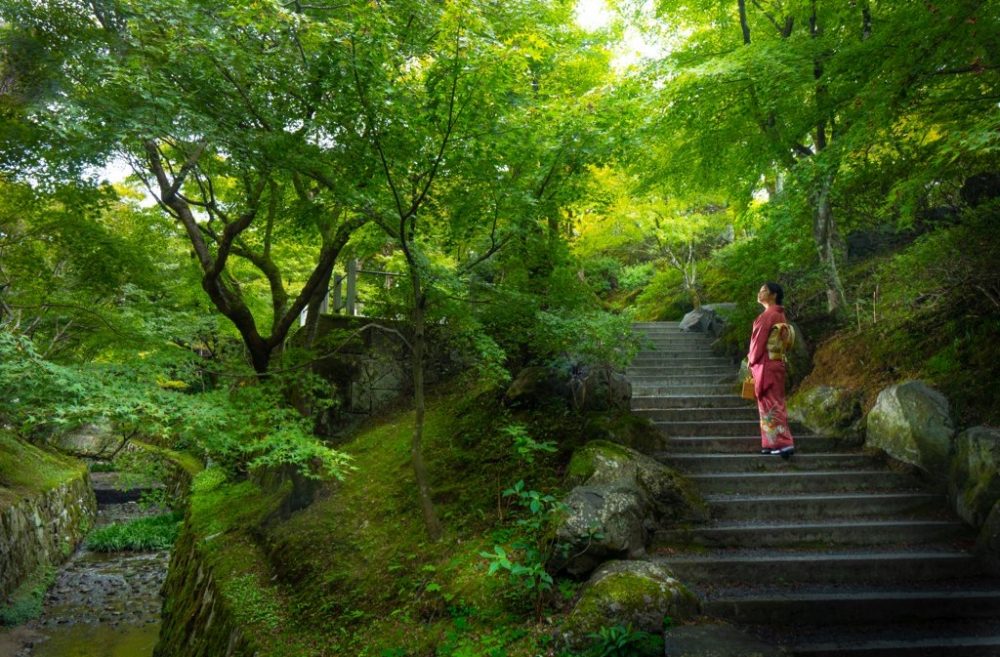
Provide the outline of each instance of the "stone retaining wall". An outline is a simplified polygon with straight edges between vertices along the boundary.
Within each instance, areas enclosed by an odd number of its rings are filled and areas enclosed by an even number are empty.
[[[257,652],[241,631],[217,588],[216,580],[208,564],[199,552],[194,534],[186,526],[174,547],[163,592],[164,602],[160,635],[153,657],[251,657]]]
[[[4,600],[24,581],[44,565],[58,565],[67,559],[92,526],[96,511],[96,502],[86,470],[81,469],[79,473],[61,485],[39,494],[27,497],[0,509],[0,603]]]

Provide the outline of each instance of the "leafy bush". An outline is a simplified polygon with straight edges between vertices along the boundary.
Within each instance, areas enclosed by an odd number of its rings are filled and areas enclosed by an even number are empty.
[[[622,266],[618,259],[611,257],[601,257],[582,260],[582,264],[585,277],[588,285],[594,292],[599,294],[609,292],[620,287],[620,281],[622,274]]]
[[[656,271],[653,261],[626,266],[622,268],[619,282],[622,289],[629,290],[633,290],[641,288],[647,285],[652,279]]]
[[[678,270],[670,268],[657,271],[652,275],[649,283],[637,298],[634,311],[635,318],[642,321],[680,320],[692,307],[690,298],[683,288],[683,276]]]
[[[116,523],[94,530],[87,539],[87,548],[97,552],[136,551],[148,551],[171,549],[179,533],[183,518],[178,512],[150,517],[141,518],[124,523]]]

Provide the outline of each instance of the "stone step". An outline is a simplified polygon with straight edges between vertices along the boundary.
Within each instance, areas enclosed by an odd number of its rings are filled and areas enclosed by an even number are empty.
[[[676,377],[680,375],[713,376],[732,376],[738,373],[738,369],[731,365],[699,365],[678,364],[663,366],[631,366],[626,369],[626,376],[630,379],[637,378],[641,379],[646,378]]]
[[[690,394],[680,394],[676,395],[664,394],[640,395],[633,387],[633,394],[631,400],[631,406],[632,410],[649,409],[688,408],[709,408],[730,407],[748,402],[731,391],[725,394],[694,395]]]
[[[997,657],[1000,653],[1000,624],[996,620],[996,604],[989,591],[955,591],[938,598],[929,595],[922,599],[919,593],[898,602],[875,598],[862,604],[861,612],[872,612],[873,619],[869,620],[858,614],[846,613],[845,617],[862,617],[857,622],[839,625],[815,632],[798,632],[785,626],[775,626],[775,630],[790,634],[786,654],[805,657]],[[844,602],[830,605],[838,614]],[[886,620],[876,625],[872,624],[880,617]],[[900,617],[899,621],[888,620]]]
[[[720,522],[712,526],[656,531],[652,540],[653,547],[679,547],[683,546],[756,548],[761,547],[793,547],[819,544],[833,546],[845,545],[856,546],[917,545],[946,540],[968,535],[968,529],[963,523],[953,520],[874,520],[808,521],[788,523],[747,523]]]
[[[725,420],[703,421],[662,421],[658,420],[651,422],[655,427],[669,436],[751,436],[760,436],[760,424],[759,420]],[[798,431],[799,427],[791,426],[793,437]]]
[[[735,369],[739,366],[727,358],[679,352],[668,355],[661,352],[648,352],[637,356],[631,363],[631,367],[652,367],[695,366],[701,365],[716,366],[728,366]]]
[[[687,385],[704,385],[725,384],[732,390],[735,386],[737,373],[730,368],[723,372],[713,373],[687,373],[672,371],[661,371],[656,374],[627,375],[628,380],[633,386],[652,387]]]
[[[966,636],[919,639],[888,639],[870,638],[864,641],[848,644],[838,642],[798,645],[792,648],[792,655],[796,657],[983,657],[1000,657],[1000,635],[995,636]]]
[[[684,384],[658,385],[637,384],[632,382],[633,397],[638,396],[656,396],[660,397],[673,396],[714,396],[731,395],[739,400],[735,394],[737,386],[735,382],[727,383],[698,385]]]
[[[901,493],[852,493],[796,495],[706,495],[705,499],[709,506],[711,517],[717,520],[739,520],[750,521],[759,520],[780,521],[825,518],[850,518],[884,516],[901,517],[939,513],[946,508],[946,497],[941,494],[922,492]]]
[[[735,453],[756,454],[760,456],[761,440],[759,433],[753,436],[669,436],[665,442],[665,450],[672,452],[688,452]],[[792,461],[804,454],[811,453],[823,453],[840,451],[841,440],[830,437],[805,434],[795,436],[796,455],[792,457]]]
[[[642,338],[639,344],[640,353],[649,354],[667,351],[687,351],[693,354],[698,353],[709,356],[714,355],[711,349],[712,345],[711,341],[698,338]]]
[[[821,587],[814,590],[792,589],[740,594],[727,592],[704,601],[706,613],[741,623],[775,626],[828,625],[848,625],[907,621],[976,618],[995,618],[1000,612],[1000,586],[950,590],[931,585],[923,589],[904,585],[905,589],[881,586],[861,591],[829,591]],[[811,643],[814,648],[832,643]]]
[[[684,349],[663,349],[665,350],[645,351],[640,351],[629,365],[648,364],[651,362],[655,365],[661,362],[675,362],[679,360],[694,361],[714,360],[718,359],[739,369],[739,364],[725,358],[714,356],[711,351]]]
[[[910,490],[918,487],[918,481],[909,475],[882,470],[858,470],[854,471],[790,471],[754,473],[695,474],[688,477],[703,494],[722,493],[739,493],[818,492]]]
[[[658,408],[634,409],[632,413],[651,420],[668,421],[723,421],[734,420],[755,421],[759,419],[759,413],[756,407],[748,405],[741,406],[710,408]]]
[[[731,554],[725,551],[655,558],[673,571],[678,578],[686,583],[717,585],[727,582],[746,583],[752,582],[809,584],[861,584],[942,581],[975,576],[980,572],[979,562],[972,554],[962,551],[900,551],[783,552],[776,550],[747,550],[737,554]]]
[[[667,465],[685,473],[698,474],[785,471],[801,471],[874,469],[881,464],[878,458],[860,453],[836,453],[796,454],[793,459],[786,460],[769,455],[756,454],[694,453],[683,454],[671,452],[658,452],[653,456]]]

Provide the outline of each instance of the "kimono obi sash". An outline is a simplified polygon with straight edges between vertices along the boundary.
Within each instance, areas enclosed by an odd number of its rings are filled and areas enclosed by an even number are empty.
[[[786,360],[786,354],[791,348],[794,343],[795,337],[795,332],[791,325],[786,323],[777,323],[770,330],[767,341],[767,349],[769,360]]]

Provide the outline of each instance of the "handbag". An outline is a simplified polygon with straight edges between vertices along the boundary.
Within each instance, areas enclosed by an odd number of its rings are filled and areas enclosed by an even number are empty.
[[[743,399],[752,400],[756,399],[754,380],[752,376],[748,376],[742,383],[741,396]]]

